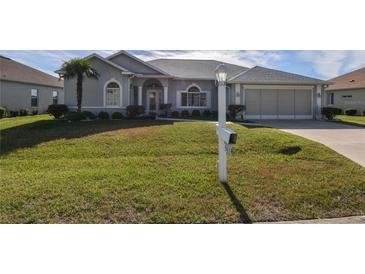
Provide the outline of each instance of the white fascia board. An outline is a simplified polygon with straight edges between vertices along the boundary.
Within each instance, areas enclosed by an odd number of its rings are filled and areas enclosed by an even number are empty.
[[[109,60],[119,55],[123,54],[147,66],[152,69],[161,73],[164,75],[169,75],[169,74],[158,68],[140,59],[124,50],[121,50],[105,58]]]
[[[127,72],[130,72],[125,68],[120,66],[110,61],[95,53],[92,54],[84,58],[85,59],[98,58],[100,60],[101,60],[106,63],[120,70]]]

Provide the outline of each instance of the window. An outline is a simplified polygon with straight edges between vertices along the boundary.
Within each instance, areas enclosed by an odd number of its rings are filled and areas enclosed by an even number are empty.
[[[181,92],[181,106],[184,107],[198,107],[196,108],[203,107],[207,107],[207,93],[205,92],[200,91],[200,89],[196,86],[191,86],[187,91]]]
[[[53,91],[52,94],[52,100],[53,104],[58,104],[58,91]]]
[[[119,85],[115,82],[112,82],[108,84],[106,88],[106,105],[109,106],[119,106],[120,104],[120,89]]]
[[[351,99],[352,97],[352,95],[343,95],[342,98],[347,99]]]
[[[38,107],[38,90],[36,89],[31,89],[31,107]]]
[[[327,104],[332,105],[334,104],[334,93],[327,93]]]

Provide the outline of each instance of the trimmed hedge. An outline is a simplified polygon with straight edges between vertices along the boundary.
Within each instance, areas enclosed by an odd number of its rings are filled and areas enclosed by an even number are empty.
[[[196,109],[192,111],[192,116],[195,117],[200,117],[201,115],[201,114],[200,110],[196,110]]]
[[[122,113],[120,112],[114,112],[112,115],[112,119],[123,119],[124,117]]]
[[[345,109],[345,114],[351,116],[355,116],[357,114],[357,110],[355,109],[347,109],[346,111]]]
[[[38,114],[38,110],[37,109],[33,109],[31,113],[33,114],[31,115],[37,115]]]
[[[210,117],[212,114],[210,110],[204,110],[203,112],[203,116],[206,117]]]
[[[339,108],[331,107],[323,107],[321,111],[321,114],[325,116],[328,120],[333,120],[333,119],[336,115],[340,115],[342,112],[343,111]]]
[[[212,117],[217,118],[218,116],[218,112],[216,111],[212,111]]]
[[[91,120],[95,120],[97,117],[93,112],[89,111],[84,111],[82,112],[85,118]]]
[[[11,111],[13,110],[9,111],[9,116],[11,117],[15,117],[19,116],[19,112],[15,110],[16,111]]]
[[[134,105],[130,105],[128,106],[127,107],[127,114],[128,118],[133,118],[131,119],[135,118],[140,115],[144,114],[145,110],[146,109],[142,106]]]
[[[66,105],[62,104],[51,104],[53,105],[49,105],[48,108],[47,112],[55,117],[55,119],[59,119],[63,116],[68,112],[68,107]]]
[[[174,118],[178,118],[179,116],[179,112],[177,111],[173,111],[171,114],[172,117]]]
[[[81,112],[77,112],[73,111],[71,112],[67,112],[64,116],[66,120],[71,121],[80,121],[86,119],[85,115]]]
[[[161,104],[160,107],[160,111],[161,109],[164,113],[164,117],[167,117],[169,112],[171,111],[172,104],[168,103],[169,104]]]
[[[109,113],[104,111],[100,111],[98,115],[98,118],[104,120],[105,120],[109,119],[110,115],[109,117]]]
[[[20,109],[19,112],[19,116],[27,116],[28,115],[28,111],[25,109]]]
[[[190,115],[188,110],[183,110],[181,113],[181,117],[189,117],[189,115]]]

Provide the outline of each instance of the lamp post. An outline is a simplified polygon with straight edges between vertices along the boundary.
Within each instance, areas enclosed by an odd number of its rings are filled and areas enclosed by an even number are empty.
[[[227,183],[227,155],[224,141],[222,137],[221,130],[226,128],[226,86],[227,76],[226,67],[223,63],[215,69],[216,74],[216,78],[218,83],[218,128],[217,132],[218,136],[218,154],[219,152],[218,161],[218,168],[219,178],[222,183]]]

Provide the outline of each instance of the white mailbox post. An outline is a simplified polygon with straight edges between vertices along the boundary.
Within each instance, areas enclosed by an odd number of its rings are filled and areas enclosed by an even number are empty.
[[[222,183],[227,183],[227,153],[230,152],[230,145],[236,143],[237,135],[235,132],[226,128],[226,87],[227,73],[225,65],[221,64],[215,70],[216,74],[216,78],[218,83],[218,123],[217,127],[218,145],[218,154],[219,152],[218,161],[218,170],[219,178]]]

